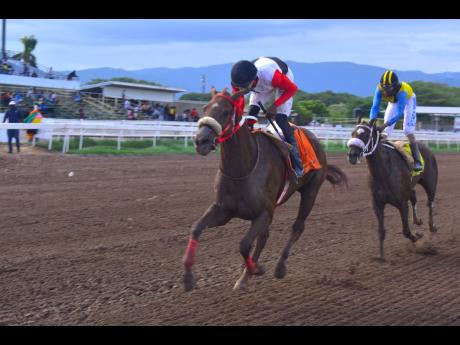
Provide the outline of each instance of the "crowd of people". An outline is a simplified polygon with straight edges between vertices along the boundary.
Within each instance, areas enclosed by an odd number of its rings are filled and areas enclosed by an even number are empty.
[[[52,90],[48,91],[38,90],[34,87],[28,89],[25,93],[18,90],[6,90],[2,92],[0,97],[2,106],[7,107],[12,99],[19,106],[31,104],[35,104],[42,113],[46,113],[53,114],[55,109],[59,102],[58,96],[56,92]]]
[[[38,68],[32,67],[25,63],[20,64],[20,62],[16,60],[12,61],[7,57],[2,57],[1,63],[0,74],[17,75],[22,76],[33,77],[37,78],[38,77],[49,79],[57,79],[76,80],[79,78],[75,71],[70,72],[67,76],[55,72],[51,66],[47,72],[41,72]]]
[[[185,109],[182,113],[178,113],[176,106],[167,104],[163,105],[159,103],[153,104],[153,102],[124,100],[123,105],[124,110],[126,111],[127,117],[130,120],[143,119],[150,118],[154,120],[167,121],[192,121],[197,122],[199,119],[199,114],[196,108],[189,109]]]

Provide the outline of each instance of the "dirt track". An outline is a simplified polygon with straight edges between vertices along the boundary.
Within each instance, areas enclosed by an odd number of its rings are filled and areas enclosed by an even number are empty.
[[[341,166],[350,178],[350,190],[342,194],[325,181],[307,224],[305,232],[293,249],[287,265],[288,273],[282,281],[273,277],[275,264],[286,241],[296,213],[299,199],[297,195],[277,210],[267,245],[260,261],[268,270],[264,276],[251,279],[248,293],[231,291],[240,274],[242,260],[238,252],[239,242],[249,223],[235,219],[223,227],[206,230],[199,241],[195,273],[198,280],[196,289],[190,293],[183,292],[181,259],[188,239],[190,226],[213,200],[212,184],[218,162],[218,156],[93,157],[64,155],[2,154],[0,158],[0,203],[1,207],[0,252],[0,324],[15,325],[345,325],[460,325],[460,234],[458,229],[460,192],[460,155],[437,155],[440,172],[440,179],[435,207],[435,222],[440,230],[433,240],[438,255],[421,255],[410,250],[402,235],[399,214],[395,208],[387,207],[385,215],[387,234],[385,246],[388,262],[382,263],[372,260],[378,253],[376,220],[370,208],[366,165],[349,166],[343,154],[329,154],[329,162]],[[425,192],[418,186],[419,211],[425,223],[419,229],[428,232]],[[73,178],[68,176],[69,171],[75,171]]]

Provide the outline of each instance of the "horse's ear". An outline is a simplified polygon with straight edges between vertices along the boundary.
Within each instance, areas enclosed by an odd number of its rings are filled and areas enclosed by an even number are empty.
[[[215,87],[212,87],[210,91],[212,97],[213,97],[218,93]]]

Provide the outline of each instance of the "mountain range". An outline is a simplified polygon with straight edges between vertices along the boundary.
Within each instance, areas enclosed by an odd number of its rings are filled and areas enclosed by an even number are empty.
[[[372,96],[376,86],[385,68],[381,67],[344,62],[305,63],[290,61],[286,61],[293,71],[295,82],[301,90],[311,93],[326,91],[344,92],[363,97]],[[165,86],[181,88],[185,89],[189,92],[201,92],[202,86],[202,75],[206,76],[205,91],[209,92],[210,87],[214,86],[218,89],[230,86],[229,79],[232,63],[200,67],[166,68],[153,68],[134,70],[128,70],[109,68],[95,68],[76,71],[83,85],[93,79],[98,78],[109,79],[115,77],[127,77],[155,82]],[[403,71],[395,70],[401,80],[409,82],[416,80],[446,84],[452,86],[460,87],[460,72],[449,72],[429,74],[421,71]]]

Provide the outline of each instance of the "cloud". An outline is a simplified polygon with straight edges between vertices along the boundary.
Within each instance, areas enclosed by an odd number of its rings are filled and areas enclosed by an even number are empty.
[[[39,42],[35,52],[41,63],[56,69],[79,69],[95,67],[105,67],[122,68],[130,70],[153,67],[174,67],[215,65],[263,56],[278,56],[287,60],[302,62],[345,61],[405,70],[421,70],[427,72],[460,71],[456,56],[460,55],[460,21],[456,20],[263,20],[209,20],[190,19],[186,20],[8,20],[7,34],[8,38],[7,49],[21,50],[20,36],[34,34]]]

